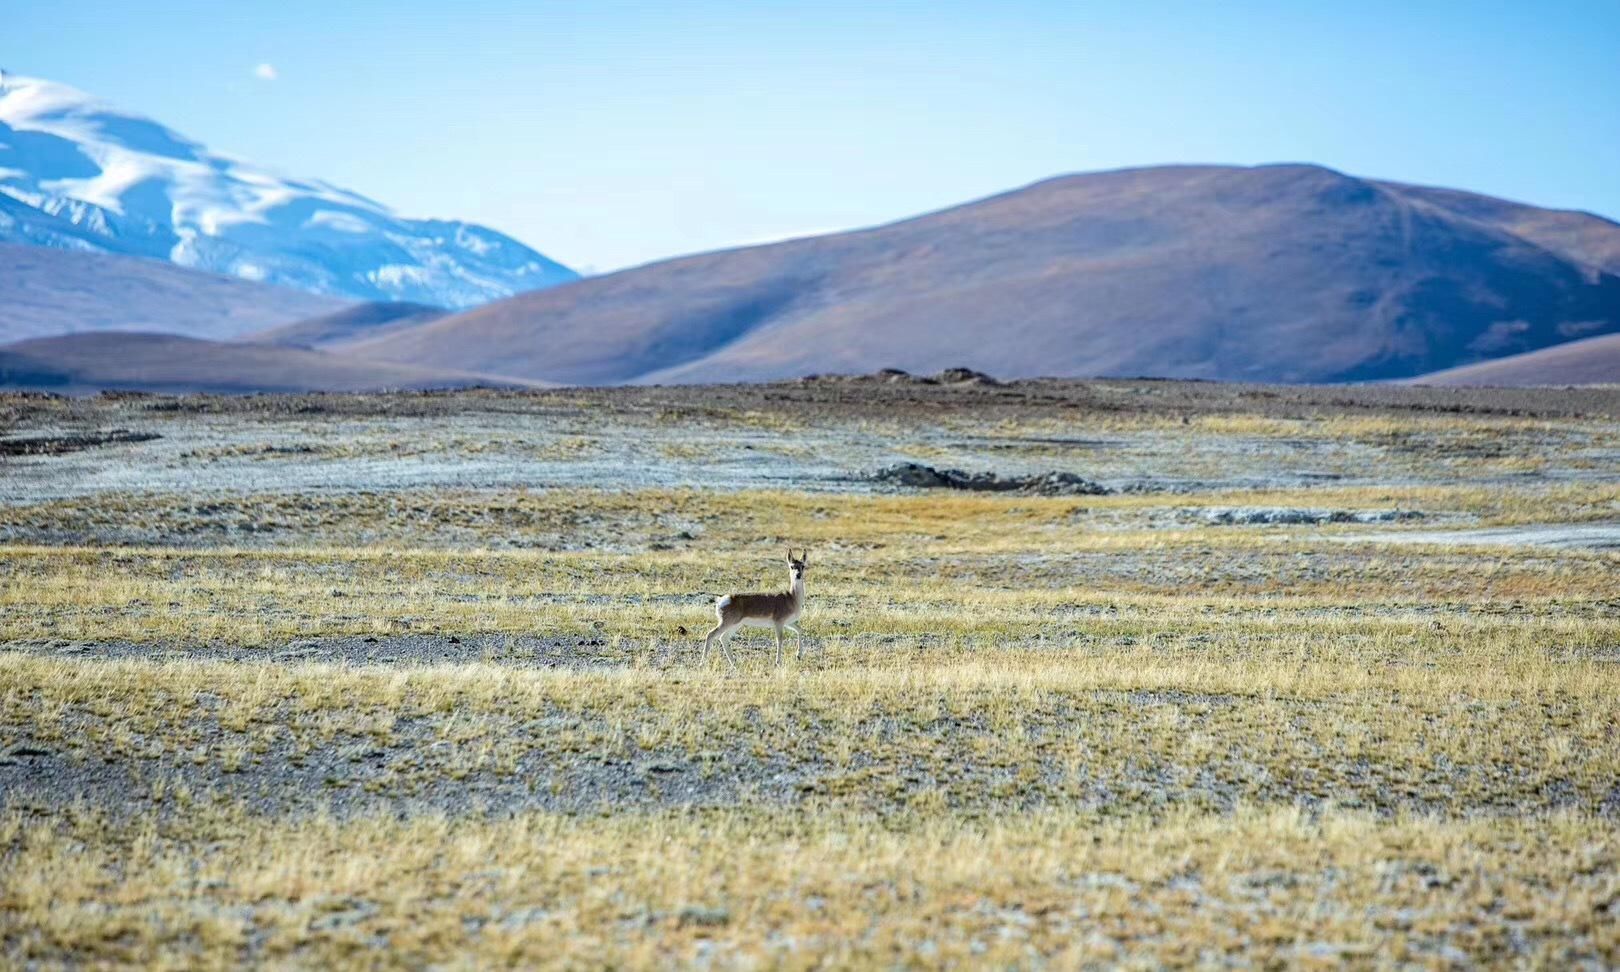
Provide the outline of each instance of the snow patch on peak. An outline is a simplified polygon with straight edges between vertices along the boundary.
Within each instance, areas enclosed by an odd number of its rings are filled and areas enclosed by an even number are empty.
[[[313,213],[304,223],[305,229],[324,228],[340,232],[355,233],[366,233],[369,229],[368,224],[354,215],[334,210],[322,209]]]
[[[423,279],[426,272],[423,268],[413,266],[393,264],[380,267],[373,271],[371,275],[374,280],[381,285],[388,286],[396,286],[409,282],[417,282]]]
[[[457,245],[464,249],[480,255],[485,255],[494,250],[498,244],[485,238],[471,227],[460,225],[457,229],[455,240]]]

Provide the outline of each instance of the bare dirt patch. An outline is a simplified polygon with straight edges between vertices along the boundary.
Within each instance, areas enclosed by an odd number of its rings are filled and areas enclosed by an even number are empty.
[[[1541,547],[1599,551],[1620,551],[1620,523],[1545,524],[1486,529],[1433,531],[1415,531],[1396,533],[1362,533],[1345,539],[1360,542],[1406,545]]]

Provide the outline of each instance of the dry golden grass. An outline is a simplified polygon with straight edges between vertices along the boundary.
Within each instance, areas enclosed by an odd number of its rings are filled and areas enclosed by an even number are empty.
[[[582,767],[670,760],[690,770],[736,772],[775,760],[790,768],[793,791],[853,806],[902,812],[934,802],[963,811],[1068,805],[1112,815],[1311,800],[1390,811],[1418,807],[1455,814],[1576,808],[1596,814],[1609,802],[1620,745],[1612,729],[1620,715],[1613,663],[1545,660],[1482,673],[1477,659],[1450,659],[1427,666],[1332,659],[1225,664],[1190,653],[1006,651],[891,655],[776,673],[760,663],[741,677],[688,668],[528,669],[482,664],[403,668],[297,663],[247,666],[220,662],[90,661],[0,656],[0,733],[49,748],[74,765],[160,766],[189,762],[274,775],[278,764],[361,743],[380,747],[378,765],[344,769],[328,783],[406,796],[431,792],[438,779],[478,773],[537,773],[516,783],[583,786]]]
[[[721,552],[785,538],[855,550],[904,544],[941,553],[1096,550],[1167,543],[1234,542],[1231,530],[1161,529],[1144,518],[1180,510],[1233,506],[1294,507],[1335,510],[1419,510],[1484,526],[1576,522],[1620,517],[1620,486],[1611,481],[1551,484],[1442,486],[1432,485],[1335,487],[1172,494],[1152,493],[1070,498],[992,496],[953,492],[903,495],[837,495],[760,491],[554,489],[542,491],[182,496],[103,493],[93,497],[0,507],[0,529],[86,532],[137,525],[213,539],[232,526],[303,545],[318,537],[348,544],[366,535],[401,539],[452,530],[455,542],[527,540],[563,544],[598,525],[607,524],[629,544],[642,545],[664,525],[685,524],[701,527],[706,550]],[[1338,525],[1321,528],[1324,533],[1350,533],[1355,528]]]
[[[1165,590],[1181,572],[1168,565],[1153,580],[1077,583],[1063,575],[1078,562],[1057,559],[1031,587],[1031,571],[1011,569],[999,548],[1015,541],[986,538],[992,550],[834,552],[824,548],[814,567],[809,629],[835,652],[877,636],[988,648],[1029,640],[1080,647],[1122,647],[1148,637],[1192,642],[1223,664],[1330,648],[1338,640],[1405,645],[1405,656],[1471,654],[1485,659],[1535,658],[1538,643],[1577,655],[1613,642],[1613,555],[1491,554],[1432,559],[1380,550],[1358,557],[1337,549],[1310,579],[1287,578],[1311,547],[1208,530],[1164,535],[1106,534],[1088,536],[1082,543],[1114,561],[1137,556],[1151,568],[1164,561],[1250,565],[1252,578],[1188,577],[1190,590]],[[730,569],[724,560],[691,553],[624,554],[418,551],[208,551],[9,548],[0,567],[0,638],[13,641],[123,641],[187,646],[216,642],[255,646],[312,635],[419,633],[576,634],[602,631],[621,638],[675,640],[706,623],[713,591],[778,581],[774,555],[754,554],[755,571]],[[1437,599],[1457,613],[1442,623],[1432,613]]]
[[[594,819],[528,814],[497,822],[419,818],[279,823],[205,811],[175,820],[112,825],[87,812],[44,822],[0,817],[0,846],[10,847],[11,876],[0,887],[0,941],[13,962],[78,962],[91,941],[101,962],[217,968],[250,961],[329,967],[350,964],[580,967],[942,965],[1289,963],[1603,965],[1620,955],[1620,924],[1614,920],[1620,842],[1612,825],[1570,816],[1445,821],[1245,809],[1228,815],[1178,814],[1162,820],[1100,824],[1057,811],[972,823],[925,811],[901,823],[839,813],[807,817],[786,813],[623,814]]]

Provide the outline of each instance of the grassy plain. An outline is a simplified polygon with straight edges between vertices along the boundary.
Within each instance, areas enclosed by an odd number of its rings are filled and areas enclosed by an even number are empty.
[[[1604,400],[1448,400],[1376,390],[1299,403],[1290,389],[1243,392],[1146,383],[968,390],[797,386],[716,396],[675,390],[313,400],[166,400],[12,403],[10,436],[131,426],[163,440],[3,461],[16,486],[0,515],[0,962],[17,965],[533,965],[567,967],[1095,966],[1193,964],[1614,966],[1620,948],[1620,542],[1542,543],[1537,531],[1620,522],[1620,427]],[[741,672],[696,661],[713,593],[777,584],[785,544],[811,547],[806,656],[772,667],[767,633],[743,642]],[[1073,470],[1129,492],[1078,497],[880,491],[861,479],[874,460]],[[491,452],[523,461],[529,482],[466,481]],[[1431,539],[1487,528],[1527,538],[1482,544]],[[635,449],[644,475],[626,483],[621,462]],[[289,489],[296,474],[332,485]]]

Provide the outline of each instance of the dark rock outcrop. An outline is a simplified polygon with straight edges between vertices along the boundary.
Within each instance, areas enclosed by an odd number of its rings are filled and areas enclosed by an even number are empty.
[[[901,463],[882,469],[872,476],[873,481],[902,487],[928,489],[950,489],[981,492],[1015,492],[1036,495],[1068,496],[1109,494],[1111,489],[1071,473],[1052,471],[1029,476],[1003,476],[990,472],[970,473],[953,469],[940,469],[916,463]]]

